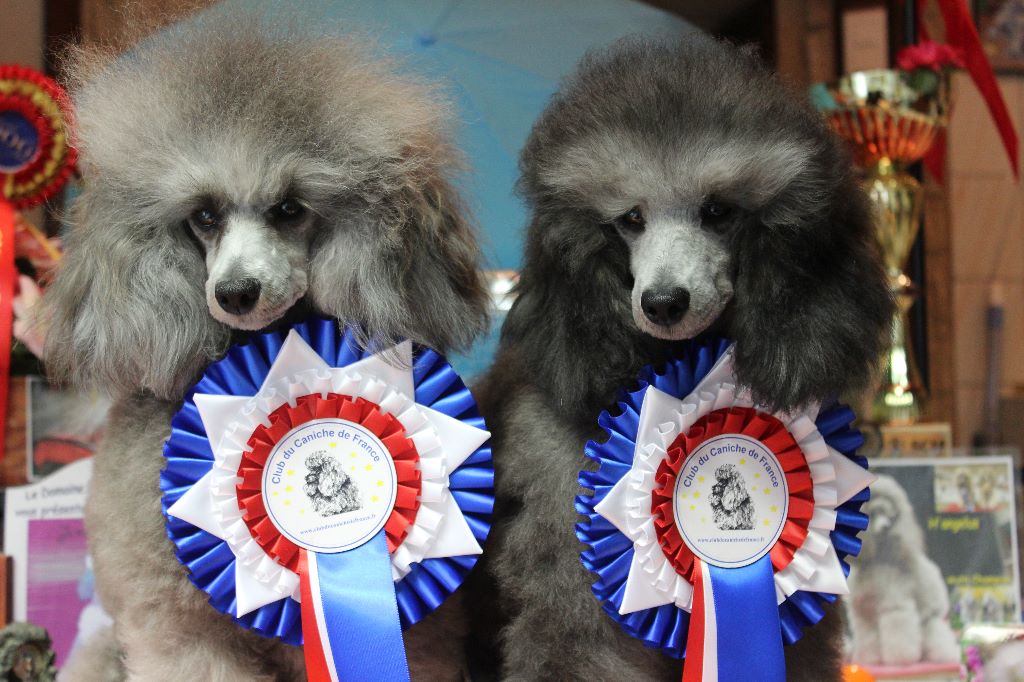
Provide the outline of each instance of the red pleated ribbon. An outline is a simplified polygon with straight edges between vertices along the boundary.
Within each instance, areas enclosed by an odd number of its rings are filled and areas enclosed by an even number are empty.
[[[680,434],[670,446],[655,476],[655,487],[652,492],[652,513],[657,537],[666,557],[680,575],[694,586],[699,578],[696,573],[698,562],[692,551],[683,540],[675,522],[673,503],[677,476],[686,458],[706,441],[714,437],[727,434],[743,435],[758,441],[776,456],[785,475],[789,499],[787,517],[780,537],[770,551],[774,571],[780,571],[788,565],[807,537],[809,523],[814,513],[813,483],[805,456],[783,423],[771,415],[749,408],[733,407],[716,410],[699,419],[687,432]]]
[[[13,300],[16,290],[17,274],[15,262],[15,217],[13,205],[0,196],[0,458],[4,456],[7,418],[9,382],[11,359],[13,320]]]
[[[318,419],[335,418],[359,424],[379,438],[391,455],[396,469],[397,491],[395,504],[385,525],[388,548],[391,553],[401,544],[415,520],[420,504],[421,474],[418,468],[419,455],[412,440],[406,437],[403,425],[392,415],[381,412],[379,405],[363,399],[332,393],[323,399],[318,393],[297,398],[295,408],[285,403],[269,415],[270,427],[258,425],[247,442],[252,451],[244,453],[239,469],[240,480],[236,489],[240,509],[252,536],[267,554],[292,571],[299,573],[300,557],[299,547],[282,535],[267,515],[262,493],[263,468],[272,451],[281,438],[301,424]]]

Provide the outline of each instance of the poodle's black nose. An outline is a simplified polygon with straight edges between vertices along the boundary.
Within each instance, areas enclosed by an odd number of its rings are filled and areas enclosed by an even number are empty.
[[[259,280],[255,278],[240,278],[242,279],[229,280],[218,282],[215,288],[215,298],[222,309],[231,314],[240,315],[247,313],[255,307],[260,295],[261,285]]]
[[[642,293],[641,300],[641,306],[644,313],[649,320],[659,325],[670,326],[682,319],[689,307],[690,295],[688,290],[681,287],[665,290],[648,290]]]

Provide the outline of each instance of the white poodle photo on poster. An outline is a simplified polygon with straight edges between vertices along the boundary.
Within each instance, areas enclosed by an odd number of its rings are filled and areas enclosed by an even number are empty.
[[[852,565],[849,581],[851,593],[846,602],[851,639],[850,660],[860,665],[902,668],[958,664],[961,655],[957,635],[967,622],[1001,622],[1020,619],[1020,604],[1012,462],[1010,457],[976,457],[968,459],[903,459],[873,463],[872,470],[880,476],[871,488],[871,500],[863,506],[870,519],[868,530],[862,535],[863,549]],[[1000,500],[999,504],[949,504],[958,487],[967,493],[984,488],[987,501]]]

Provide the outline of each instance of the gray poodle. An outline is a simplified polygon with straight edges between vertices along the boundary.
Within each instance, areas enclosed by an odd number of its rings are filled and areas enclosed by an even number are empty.
[[[122,57],[80,50],[71,64],[79,150],[85,177],[61,269],[46,296],[47,364],[52,379],[105,388],[114,399],[106,440],[96,458],[86,517],[99,594],[114,619],[119,654],[98,644],[76,660],[66,674],[69,680],[297,681],[305,678],[301,650],[250,632],[213,608],[189,580],[165,532],[158,481],[171,418],[204,368],[247,334],[313,312],[355,325],[380,344],[403,336],[444,351],[466,345],[485,325],[486,293],[477,270],[478,250],[449,179],[456,159],[444,131],[448,112],[431,89],[400,76],[360,44],[304,29],[270,26],[253,17],[215,12],[151,37]],[[413,677],[452,680],[462,664],[449,644],[461,626],[448,605],[405,635]]]
[[[681,664],[627,636],[604,612],[589,588],[595,577],[580,563],[574,504],[586,441],[602,436],[596,418],[646,365],[663,363],[681,341],[709,331],[735,340],[738,377],[762,403],[785,409],[865,385],[888,337],[894,307],[874,241],[869,207],[843,149],[801,95],[787,92],[751,53],[692,33],[679,42],[628,41],[589,56],[558,92],[536,124],[522,154],[520,188],[532,212],[517,299],[504,325],[497,361],[480,388],[481,407],[494,434],[498,520],[483,559],[490,580],[477,579],[478,598],[495,602],[476,630],[497,629],[506,680],[679,680]],[[786,652],[790,680],[821,682],[839,679],[841,658],[837,614],[831,614]]]

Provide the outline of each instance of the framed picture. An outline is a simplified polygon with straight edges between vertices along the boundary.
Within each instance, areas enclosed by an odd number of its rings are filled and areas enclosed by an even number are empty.
[[[938,670],[945,666],[959,667],[959,636],[969,624],[1019,622],[1021,617],[1020,562],[1017,528],[1017,485],[1012,456],[876,459],[871,470],[879,476],[863,509],[871,521],[863,534],[861,555],[851,561],[850,595],[846,602],[850,630],[852,662],[887,673]]]

